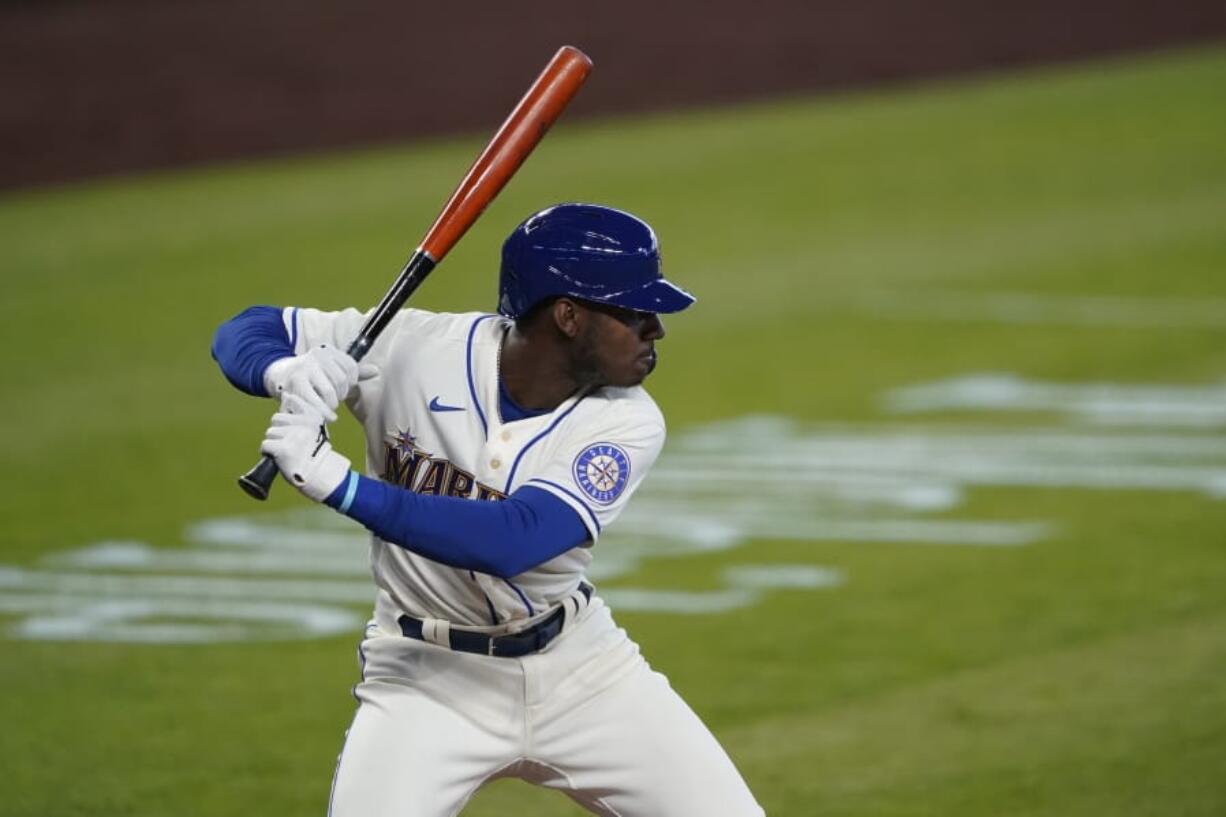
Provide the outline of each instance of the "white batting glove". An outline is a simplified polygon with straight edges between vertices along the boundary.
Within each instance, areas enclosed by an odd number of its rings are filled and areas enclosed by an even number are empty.
[[[332,449],[324,417],[304,399],[294,394],[286,394],[282,402],[281,410],[274,414],[260,451],[274,458],[283,476],[306,496],[316,501],[323,501],[347,478],[351,467],[350,460]]]
[[[264,376],[265,389],[270,396],[281,398],[290,393],[303,399],[329,422],[337,420],[336,409],[340,402],[347,398],[358,382],[377,375],[378,371],[372,364],[357,364],[349,355],[334,347],[322,344],[302,354],[277,360],[268,367]]]

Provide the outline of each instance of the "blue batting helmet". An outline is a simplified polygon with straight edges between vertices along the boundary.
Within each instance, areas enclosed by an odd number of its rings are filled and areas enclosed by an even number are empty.
[[[554,206],[534,214],[516,228],[503,244],[498,312],[516,320],[541,301],[554,296],[567,296],[593,302],[610,304],[644,312],[669,313],[681,311],[696,301],[693,295],[662,278],[658,240],[649,225],[629,213],[600,205],[569,203]]]

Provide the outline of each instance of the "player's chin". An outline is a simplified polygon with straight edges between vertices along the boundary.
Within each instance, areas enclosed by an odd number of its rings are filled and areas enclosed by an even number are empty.
[[[617,365],[606,368],[602,380],[603,384],[608,386],[624,388],[636,386],[642,383],[655,368],[657,363],[656,353],[653,351],[618,363]]]
[[[641,383],[653,372],[657,365],[658,359],[656,352],[654,350],[646,354],[640,356],[635,359],[632,368],[632,377],[633,381],[628,385],[637,385]]]
[[[602,379],[604,385],[621,388],[627,388],[640,385],[655,367],[655,360],[654,355],[650,357],[638,357],[617,366],[606,370],[605,375]]]

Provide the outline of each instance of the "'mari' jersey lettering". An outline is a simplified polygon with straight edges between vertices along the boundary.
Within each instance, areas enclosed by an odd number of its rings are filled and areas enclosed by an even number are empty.
[[[504,500],[507,495],[491,487],[477,482],[473,474],[458,467],[444,459],[430,457],[428,453],[404,441],[408,435],[396,435],[395,441],[384,441],[385,451],[384,469],[380,476],[384,481],[395,484],[418,493],[482,500]],[[425,475],[418,479],[424,469]],[[474,497],[473,487],[477,489]]]

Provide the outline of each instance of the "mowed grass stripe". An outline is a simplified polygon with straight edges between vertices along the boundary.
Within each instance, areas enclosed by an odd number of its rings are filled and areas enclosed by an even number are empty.
[[[729,731],[727,739],[737,756],[760,770],[760,787],[768,804],[771,791],[782,786],[813,810],[787,812],[834,815],[1045,814],[1216,815],[1226,810],[1226,782],[1219,773],[1226,730],[1220,715],[1226,707],[1226,617],[1218,613],[1167,626],[1149,628],[1048,653],[1031,653],[797,718],[777,718]]]

